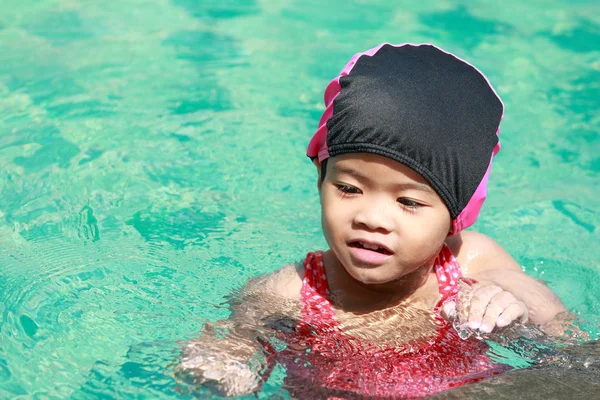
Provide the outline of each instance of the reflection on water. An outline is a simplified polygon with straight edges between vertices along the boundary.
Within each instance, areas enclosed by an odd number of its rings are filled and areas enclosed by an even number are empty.
[[[551,361],[547,361],[527,369],[515,370],[479,383],[454,389],[433,398],[440,399],[473,398],[480,399],[511,399],[520,398],[524,399],[545,398],[553,399],[596,398],[600,395],[600,382],[598,378],[600,374],[600,341],[562,346],[553,349],[553,355],[549,357]]]

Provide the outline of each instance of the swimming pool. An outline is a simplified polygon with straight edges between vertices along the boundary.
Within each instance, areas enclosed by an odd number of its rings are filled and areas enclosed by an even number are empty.
[[[303,153],[322,111],[322,89],[352,54],[382,42],[432,42],[473,62],[489,76],[507,105],[501,136],[503,148],[494,165],[488,199],[476,228],[498,240],[530,274],[547,282],[574,312],[580,313],[591,336],[598,337],[600,318],[599,180],[600,164],[600,7],[595,1],[465,2],[313,1],[219,0],[4,0],[0,16],[0,389],[0,398],[183,398],[169,372],[178,349],[177,341],[195,336],[204,323],[228,315],[223,297],[253,276],[301,259],[307,251],[323,247],[314,169]],[[280,370],[267,384],[259,398],[282,397]]]

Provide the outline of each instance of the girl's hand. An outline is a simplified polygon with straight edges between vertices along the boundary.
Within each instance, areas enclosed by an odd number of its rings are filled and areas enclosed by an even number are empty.
[[[524,303],[520,301],[511,293],[506,291],[499,286],[492,282],[483,282],[468,284],[466,280],[460,279],[459,284],[460,288],[456,302],[449,302],[443,305],[442,313],[447,319],[457,321],[460,328],[467,328],[484,333],[490,333],[496,328],[505,327],[516,321],[523,323],[528,321],[528,310]]]
[[[260,376],[252,367],[246,363],[233,359],[229,359],[226,354],[200,346],[191,340],[184,349],[183,356],[179,363],[175,369],[175,376],[179,379],[191,385],[200,385],[210,389],[222,396],[239,396],[252,393],[258,389],[260,384]]]

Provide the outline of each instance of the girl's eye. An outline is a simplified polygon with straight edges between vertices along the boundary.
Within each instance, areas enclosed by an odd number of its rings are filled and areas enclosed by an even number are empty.
[[[346,185],[339,185],[338,188],[338,190],[344,194],[357,194],[361,193],[359,189],[352,186]]]
[[[412,208],[414,209],[418,208],[422,206],[421,204],[412,200],[405,198],[399,198],[397,201],[404,206],[408,208]]]

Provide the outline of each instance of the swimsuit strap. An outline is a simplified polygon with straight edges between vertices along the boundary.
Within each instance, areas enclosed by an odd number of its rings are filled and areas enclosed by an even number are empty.
[[[301,299],[303,303],[302,315],[307,323],[319,323],[337,321],[329,299],[329,292],[327,279],[323,261],[323,251],[308,253],[304,262],[304,268],[305,272],[301,292]]]
[[[308,286],[305,288],[312,287],[315,292],[325,296],[329,296],[328,284],[323,259],[323,252],[321,251],[308,253],[304,262],[305,275],[303,283]]]
[[[445,242],[434,263],[434,267],[438,282],[440,297],[441,297],[439,305],[449,300],[455,300],[456,297],[459,290],[458,280],[462,277],[462,272],[459,264],[449,247]]]

